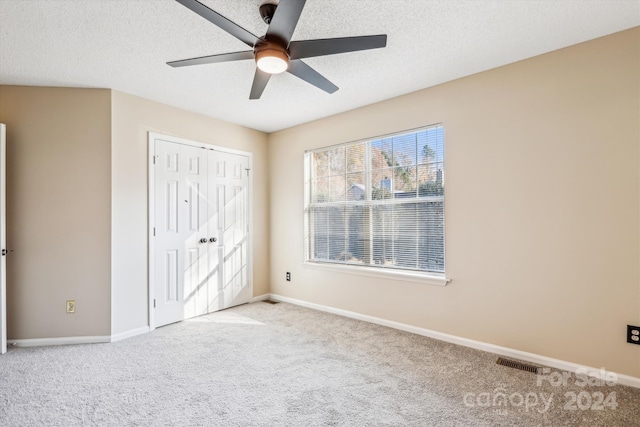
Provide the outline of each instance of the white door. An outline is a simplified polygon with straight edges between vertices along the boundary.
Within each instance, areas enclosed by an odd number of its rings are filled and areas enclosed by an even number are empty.
[[[249,194],[249,181],[248,177],[249,163],[248,157],[235,154],[216,151],[210,151],[210,157],[211,171],[209,181],[210,200],[214,201],[214,216],[217,220],[211,232],[217,238],[218,248],[211,248],[218,253],[210,252],[211,260],[214,264],[218,273],[214,280],[210,281],[210,295],[215,295],[216,300],[211,300],[210,304],[214,309],[223,309],[248,302],[251,298],[251,293],[248,262],[249,248],[248,240],[249,236],[248,212]]]
[[[156,139],[155,146],[155,240],[155,280],[156,325],[160,326],[207,313],[207,280],[208,260],[207,247],[208,243],[207,230],[207,180],[208,176],[207,151],[199,148]]]
[[[7,348],[6,302],[6,256],[7,252],[6,245],[6,126],[0,123],[0,248],[2,252],[2,256],[0,256],[0,354],[5,353]]]
[[[154,168],[154,258],[153,275],[155,295],[155,327],[160,326],[247,302],[251,299],[248,256],[248,157],[156,138],[154,144],[155,163]]]

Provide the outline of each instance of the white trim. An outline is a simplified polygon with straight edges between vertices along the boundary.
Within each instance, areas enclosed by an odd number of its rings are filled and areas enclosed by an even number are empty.
[[[101,343],[107,343],[111,342],[111,336],[75,336],[73,337],[41,338],[35,339],[25,339],[9,340],[8,342],[12,345],[19,347],[53,346],[58,345],[88,344]]]
[[[382,135],[372,136],[356,140],[353,140],[336,144],[308,149],[304,151],[305,154],[309,153],[313,153],[326,150],[332,148],[345,147],[362,143],[371,142],[377,140],[385,139],[421,131],[439,127],[443,127],[444,132],[444,126],[443,122],[438,122],[432,124],[390,133]]]
[[[6,125],[0,122],[0,249],[7,251],[6,238]],[[7,276],[6,274],[7,258],[6,253],[0,256],[0,354],[6,353],[7,349],[7,314],[6,291],[6,284]]]
[[[82,336],[66,337],[46,338],[9,340],[8,344],[18,347],[33,347],[46,346],[69,345],[86,344],[105,343],[109,343],[144,334],[150,332],[148,326],[141,327],[109,336]]]
[[[254,208],[254,176],[253,153],[229,149],[223,149],[222,151],[230,152],[248,157],[248,165],[249,169],[247,179],[248,191],[247,210],[248,208],[247,217],[248,224],[247,235],[247,252],[248,256],[247,263],[247,278],[249,282],[249,295],[253,296],[254,288],[254,278],[253,274],[254,268],[254,254],[253,250],[254,230],[254,218],[253,214]],[[253,297],[251,297],[248,302],[252,303]]]
[[[112,334],[110,342],[114,342],[126,339],[132,337],[148,333],[150,332],[150,330],[149,326],[145,326],[143,327],[142,327],[123,332],[116,334]]]
[[[149,142],[153,142],[156,139],[160,139],[166,141],[190,146],[200,148],[209,149],[217,151],[249,157],[253,153],[222,146],[218,146],[207,142],[202,142],[178,137],[149,131],[148,134],[148,138]]]
[[[446,286],[451,279],[447,278],[443,275],[430,274],[405,270],[380,268],[355,265],[331,263],[324,263],[307,261],[302,264],[306,267],[343,273],[398,280],[421,283],[439,286]]]
[[[382,206],[390,206],[406,204],[409,199],[411,203],[428,202],[437,202],[444,201],[444,195],[439,196],[423,196],[415,198],[400,198],[376,200],[339,201],[329,202],[309,202],[307,207],[338,207],[361,206],[367,206],[371,207]]]
[[[552,358],[536,354],[500,346],[444,333],[410,325],[350,311],[308,302],[275,294],[270,294],[270,299],[293,304],[316,310],[330,313],[392,328],[479,350],[517,359],[574,373],[579,370],[597,378],[601,378],[601,369]],[[617,377],[617,383],[626,386],[640,388],[640,378],[628,375],[615,373]]]
[[[155,190],[154,192],[155,174],[154,162],[155,156],[155,144],[156,134],[149,132],[148,135],[148,177],[147,188],[148,204],[147,208],[148,218],[148,246],[147,250],[148,272],[148,280],[147,287],[149,300],[148,301],[148,321],[149,331],[154,331],[156,322],[155,318],[154,301],[156,297],[155,292],[155,286],[151,285],[155,283],[155,249],[153,232],[155,225],[154,212],[155,206]]]
[[[267,294],[263,294],[252,298],[250,302],[251,303],[259,302],[263,301],[268,300],[270,299],[270,295],[268,292]]]

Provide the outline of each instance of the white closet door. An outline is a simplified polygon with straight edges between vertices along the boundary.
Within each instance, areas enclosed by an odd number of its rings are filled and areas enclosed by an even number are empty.
[[[216,265],[217,277],[210,282],[210,295],[216,294],[216,300],[211,301],[212,306],[222,309],[248,302],[252,299],[249,272],[249,212],[248,208],[249,198],[249,159],[245,156],[212,150],[210,160],[211,166],[209,182],[210,199],[215,201],[215,232],[218,244],[217,255],[210,249],[211,259]]]
[[[207,313],[207,296],[208,256],[207,249],[208,243],[207,229],[208,219],[207,182],[208,174],[207,151],[202,149],[188,146],[182,146],[181,150],[186,161],[185,181],[187,216],[185,227],[187,231],[185,242],[185,283],[184,292],[185,314],[184,319],[189,318]]]
[[[199,148],[156,139],[155,146],[156,161],[155,170],[155,264],[156,326],[164,325],[202,314],[207,312],[207,284],[208,268],[207,241],[208,204],[206,199],[208,170],[207,151]]]

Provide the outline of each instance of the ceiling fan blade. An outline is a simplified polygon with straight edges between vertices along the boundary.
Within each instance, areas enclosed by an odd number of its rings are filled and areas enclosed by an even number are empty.
[[[284,42],[286,47],[289,44],[303,8],[306,0],[280,0],[273,16],[266,34],[267,38],[271,38],[275,37]]]
[[[228,53],[205,56],[168,62],[166,63],[173,67],[179,67],[197,65],[208,64],[241,60],[254,59],[254,55],[253,51],[244,51],[240,52]]]
[[[258,42],[258,37],[231,21],[196,0],[176,0],[176,1],[214,24],[251,47],[252,47]]]
[[[339,88],[336,86],[308,65],[299,59],[295,59],[290,61],[288,72],[330,94],[335,93]]]
[[[370,36],[346,37],[341,38],[323,39],[300,41],[292,41],[289,46],[290,58],[297,59],[337,54],[349,52],[381,48],[386,47],[387,35],[374,35]]]
[[[264,90],[272,75],[268,73],[264,72],[257,67],[256,70],[251,90],[249,99],[259,99]]]

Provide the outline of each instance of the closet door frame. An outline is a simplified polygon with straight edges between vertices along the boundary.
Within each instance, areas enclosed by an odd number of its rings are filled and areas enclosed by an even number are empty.
[[[148,321],[150,330],[154,330],[156,326],[155,311],[156,290],[155,282],[156,278],[155,269],[155,249],[154,234],[156,226],[155,221],[155,163],[157,159],[155,151],[155,139],[211,150],[247,157],[249,166],[248,177],[248,257],[247,261],[249,294],[253,296],[253,189],[253,153],[187,139],[153,132],[148,132],[148,249],[147,254],[148,270]]]

